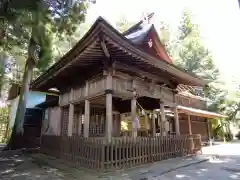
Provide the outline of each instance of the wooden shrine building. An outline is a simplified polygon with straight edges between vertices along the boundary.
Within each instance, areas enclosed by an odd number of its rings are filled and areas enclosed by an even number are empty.
[[[221,115],[201,110],[196,111],[195,107],[185,107],[182,101],[183,94],[179,93],[179,85],[203,87],[207,84],[201,79],[180,69],[172,64],[159,38],[153,25],[146,24],[142,22],[137,24],[122,34],[116,30],[100,16],[85,35],[65,56],[31,84],[31,89],[44,91],[54,88],[58,89],[60,94],[58,102],[46,103],[42,131],[41,152],[48,155],[75,162],[84,167],[99,169],[119,168],[138,165],[163,159],[191,154],[201,149],[201,133],[203,130],[208,137],[210,133],[206,116],[216,117]],[[197,131],[198,125],[191,129],[191,119],[190,115],[203,116],[203,119],[194,119],[201,121],[201,131]]]

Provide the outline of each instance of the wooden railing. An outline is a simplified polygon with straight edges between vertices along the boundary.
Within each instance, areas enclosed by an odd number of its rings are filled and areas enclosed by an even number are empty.
[[[58,158],[76,163],[86,168],[100,170],[106,170],[123,168],[136,166],[152,162],[160,161],[165,159],[184,156],[195,153],[201,149],[201,139],[200,135],[191,135],[186,136],[179,136],[157,137],[139,137],[135,138],[129,137],[124,137],[112,138],[110,143],[106,138],[94,138],[72,137],[48,136],[42,136],[41,145],[41,153]]]
[[[199,109],[206,110],[207,106],[206,107],[206,102],[202,100],[198,99],[191,98],[189,97],[185,97],[182,95],[177,95],[176,98],[177,104],[180,105],[189,107]]]

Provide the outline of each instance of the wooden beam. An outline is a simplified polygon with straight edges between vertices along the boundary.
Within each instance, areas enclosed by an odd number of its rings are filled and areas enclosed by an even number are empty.
[[[129,74],[135,75],[134,74],[139,77],[146,78],[150,80],[153,80],[155,82],[160,82],[170,85],[172,85],[172,83],[168,80],[160,77],[156,75],[154,75],[148,72],[146,72],[132,66],[127,65],[122,63],[116,62],[115,66],[116,68],[116,70],[120,70],[120,71],[122,70],[128,73]]]
[[[68,65],[68,63],[73,63],[73,62],[78,60],[81,55],[87,50],[90,48],[94,47],[96,45],[96,41],[95,36],[91,35],[92,36],[88,35],[87,36],[88,32],[85,36],[87,37],[81,39],[74,47],[61,58],[61,60],[60,60],[51,67],[43,74],[34,81],[31,83],[31,87],[33,87],[37,88],[43,84],[45,84],[45,82],[49,80],[49,76],[51,78],[55,76],[63,70],[65,69],[66,65]],[[92,33],[94,34],[95,29]]]
[[[151,94],[153,94],[155,90],[156,86],[156,81],[155,80],[151,80],[151,83],[148,84],[148,89]]]
[[[100,43],[102,49],[106,57],[110,59],[110,54],[104,41],[105,40],[101,40]]]
[[[111,55],[108,49],[104,39],[104,36],[101,32],[99,36],[100,44],[101,48],[105,56],[106,57],[101,59],[103,66],[103,71],[104,69],[103,74],[106,75],[107,75],[107,72],[105,71],[109,71],[112,67],[113,62],[111,56]]]

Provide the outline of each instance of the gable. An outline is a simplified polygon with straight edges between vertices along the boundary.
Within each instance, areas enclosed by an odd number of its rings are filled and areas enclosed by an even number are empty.
[[[144,24],[143,20],[142,22],[141,20],[140,22],[130,28],[125,33],[124,31],[123,35],[138,47],[139,47],[145,51],[146,52],[162,60],[164,60],[172,64],[172,61],[168,55],[164,46],[160,40],[158,36],[157,32],[154,26],[155,25],[148,24]]]
[[[157,56],[166,61],[172,64],[172,61],[168,55],[166,50],[165,47],[160,40],[156,31],[154,27],[153,27],[149,33],[149,38],[151,38],[153,42],[152,48],[154,52],[155,52]]]

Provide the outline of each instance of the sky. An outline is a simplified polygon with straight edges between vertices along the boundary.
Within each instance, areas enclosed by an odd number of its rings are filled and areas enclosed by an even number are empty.
[[[92,23],[100,15],[113,25],[122,18],[124,17],[129,21],[134,22],[138,22],[144,13],[154,12],[153,23],[157,26],[162,21],[169,23],[172,28],[177,28],[180,20],[182,11],[187,8],[193,13],[193,21],[199,25],[201,34],[206,47],[212,52],[215,65],[218,67],[221,73],[221,78],[228,83],[232,83],[233,76],[235,80],[240,82],[240,50],[239,46],[240,42],[240,11],[238,3],[238,0],[164,0],[97,0],[95,5],[90,6],[87,17],[87,22]]]

